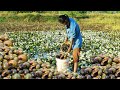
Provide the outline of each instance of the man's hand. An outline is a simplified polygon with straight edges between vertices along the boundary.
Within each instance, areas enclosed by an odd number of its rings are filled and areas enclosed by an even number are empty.
[[[71,52],[72,48],[70,47],[66,53],[67,54]]]
[[[64,58],[64,54],[61,54],[60,57],[60,59],[63,59]]]
[[[64,42],[64,43],[68,42],[68,38],[67,36]]]

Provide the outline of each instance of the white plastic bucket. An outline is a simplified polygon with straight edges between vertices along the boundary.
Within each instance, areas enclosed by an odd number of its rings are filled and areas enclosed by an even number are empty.
[[[62,60],[57,58],[56,57],[56,61],[57,71],[60,72],[64,72],[69,70],[69,60],[67,59]]]

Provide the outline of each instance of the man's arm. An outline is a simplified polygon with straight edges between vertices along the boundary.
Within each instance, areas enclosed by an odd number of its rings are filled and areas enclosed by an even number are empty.
[[[74,39],[72,37],[70,44],[70,46],[67,52],[68,53],[72,50],[72,46],[74,42]]]
[[[65,42],[69,41],[68,40],[68,37],[66,37]]]

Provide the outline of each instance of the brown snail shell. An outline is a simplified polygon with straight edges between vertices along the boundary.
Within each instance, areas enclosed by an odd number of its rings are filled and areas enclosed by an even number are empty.
[[[103,72],[101,79],[109,79],[109,76],[108,76],[104,73]]]
[[[5,34],[0,36],[0,40],[3,41],[8,40],[8,36],[9,35]]]
[[[104,66],[108,64],[108,59],[106,57],[101,63],[102,66]]]
[[[8,41],[4,41],[4,45],[9,47],[12,46],[13,46],[13,44],[12,40],[6,40]]]
[[[8,69],[8,62],[7,61],[2,63],[4,64],[2,66],[4,70],[7,69]]]
[[[94,77],[98,76],[98,72],[99,70],[98,69],[94,69],[91,74],[92,77]]]
[[[85,73],[87,73],[91,74],[92,72],[92,68],[89,67],[85,69]]]
[[[115,74],[116,70],[116,68],[110,67],[112,68],[108,68],[110,69],[108,70],[110,74]]]
[[[27,55],[26,54],[22,54],[18,56],[18,60],[21,60],[25,62],[27,61]]]
[[[2,73],[2,76],[5,77],[9,74],[8,70],[4,70]]]
[[[116,77],[120,77],[120,70],[117,70],[115,74]]]
[[[118,58],[119,57],[116,57],[112,60],[116,63],[119,63],[120,62]]]
[[[10,48],[6,46],[2,47],[2,50],[6,53],[8,53],[10,50]]]
[[[110,59],[109,57],[108,64],[112,64],[112,60],[113,61],[111,57]]]
[[[7,63],[10,65],[14,65],[12,66],[17,67],[17,63],[18,65],[17,61],[13,60],[11,60]]]
[[[13,53],[19,55],[23,54],[23,50],[21,49],[17,49],[19,50],[14,50]]]
[[[110,79],[115,79],[116,78],[115,75],[110,74],[110,76],[109,74]]]
[[[101,76],[97,75],[99,76],[93,77],[93,79],[101,79]]]

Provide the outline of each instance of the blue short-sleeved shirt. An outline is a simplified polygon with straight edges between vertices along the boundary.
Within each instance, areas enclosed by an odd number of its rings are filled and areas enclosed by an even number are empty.
[[[70,28],[66,28],[66,31],[68,39],[69,40],[71,41],[73,37],[74,41],[74,42],[72,46],[72,49],[79,48],[83,47],[82,46],[82,36],[80,32],[80,28],[76,21],[72,18],[69,18],[70,22]]]

